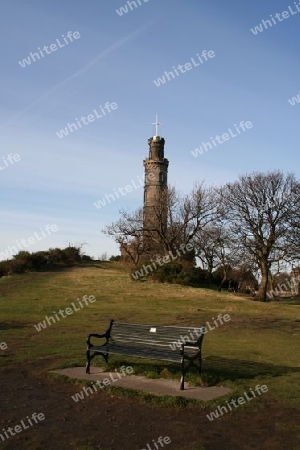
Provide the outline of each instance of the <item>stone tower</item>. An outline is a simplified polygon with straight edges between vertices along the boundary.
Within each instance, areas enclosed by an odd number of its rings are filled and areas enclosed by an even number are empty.
[[[169,161],[164,156],[164,148],[165,140],[158,135],[158,126],[159,124],[156,117],[156,132],[154,136],[148,139],[149,151],[149,157],[145,159],[143,163],[145,170],[144,193],[143,221],[144,237],[145,246],[152,247],[154,251],[156,246],[152,240],[155,235],[155,230],[165,231],[167,226],[167,212],[166,205],[167,183],[167,178]],[[152,237],[150,236],[150,230]]]
[[[296,267],[298,268],[293,268],[291,272],[291,292],[292,296],[299,296],[300,294],[300,267]]]

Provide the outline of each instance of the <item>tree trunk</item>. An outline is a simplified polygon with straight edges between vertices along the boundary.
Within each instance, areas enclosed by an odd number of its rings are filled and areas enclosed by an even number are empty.
[[[226,271],[223,275],[223,278],[219,287],[218,290],[220,293],[222,290],[222,288],[224,284],[227,280],[227,273]]]
[[[260,270],[261,268],[261,273],[262,277],[258,292],[258,298],[262,301],[266,302],[267,300],[267,293],[269,281],[269,271],[268,262],[266,261],[261,261],[261,265]]]

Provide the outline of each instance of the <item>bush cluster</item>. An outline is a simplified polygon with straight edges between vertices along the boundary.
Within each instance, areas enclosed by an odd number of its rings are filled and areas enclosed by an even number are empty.
[[[207,271],[197,268],[191,267],[184,262],[170,262],[161,266],[157,265],[155,270],[149,272],[145,277],[154,281],[164,283],[162,282],[168,283],[188,285],[198,286],[205,287],[212,284],[217,284],[219,280],[209,279],[208,276]],[[144,266],[151,266],[153,263],[150,261],[146,261],[134,270],[142,270]]]
[[[226,289],[230,288],[237,289],[240,284],[239,292],[250,293],[243,287],[248,284],[257,287],[257,282],[254,276],[250,271],[243,274],[232,270],[226,280],[220,268],[217,269],[210,274],[207,270],[204,270],[199,267],[194,267],[186,261],[181,261],[179,262],[170,262],[161,266],[157,264],[156,267],[153,271],[149,271],[144,277],[157,282],[187,285],[196,287],[207,288]],[[150,261],[144,261],[134,270],[142,270],[144,266],[150,266],[154,263]]]
[[[65,267],[69,267],[84,261],[88,258],[86,255],[81,255],[81,247],[69,246],[63,249],[57,248],[50,249],[46,251],[40,251],[31,253],[26,251],[21,251],[13,257],[13,259],[0,262],[0,277],[3,276],[17,273],[44,271]]]

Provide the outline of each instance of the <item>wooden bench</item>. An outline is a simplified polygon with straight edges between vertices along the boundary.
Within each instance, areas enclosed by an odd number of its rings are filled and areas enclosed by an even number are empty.
[[[107,363],[109,354],[118,354],[127,356],[181,363],[181,373],[180,390],[184,390],[184,383],[185,375],[190,367],[195,367],[200,374],[201,372],[202,355],[201,351],[202,343],[205,332],[205,327],[189,327],[167,326],[160,326],[122,323],[111,320],[107,331],[103,334],[89,334],[86,340],[87,344],[86,357],[87,355],[86,373],[90,373],[90,365],[91,361],[95,356],[101,355]],[[102,345],[93,345],[90,338],[101,338],[106,340]]]

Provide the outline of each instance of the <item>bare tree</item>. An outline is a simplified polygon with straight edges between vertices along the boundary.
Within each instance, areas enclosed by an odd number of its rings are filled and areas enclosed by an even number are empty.
[[[199,183],[194,186],[190,194],[183,197],[173,188],[168,191],[168,214],[167,229],[165,235],[160,237],[160,242],[163,242],[164,250],[172,250],[180,244],[187,244],[192,242],[198,231],[210,223],[216,220],[218,213],[218,208],[215,199],[216,195],[214,189],[205,187],[203,183]]]
[[[194,240],[195,255],[200,261],[203,270],[207,270],[207,277],[210,277],[214,269],[218,267],[219,263],[218,252],[218,244],[216,239],[217,229],[214,227],[206,227],[200,231],[195,235]]]
[[[143,253],[143,211],[141,207],[133,213],[126,210],[120,210],[121,217],[118,221],[106,226],[102,231],[105,235],[112,237],[120,246],[134,264],[138,265],[140,257]]]
[[[191,242],[199,229],[205,226],[214,220],[217,214],[217,209],[215,198],[215,191],[211,188],[204,187],[203,182],[195,186],[190,194],[182,197],[176,189],[171,187],[162,194],[158,202],[152,208],[153,219],[150,226],[144,223],[142,209],[137,210],[132,214],[126,211],[120,211],[121,215],[121,219],[107,227],[102,232],[114,238],[117,243],[124,246],[129,256],[134,263],[137,264],[141,255],[151,255],[159,253],[164,254],[169,251],[173,251],[182,244],[186,245]]]
[[[232,259],[231,255],[233,252],[232,244],[233,242],[230,235],[229,230],[224,227],[222,223],[215,225],[209,225],[199,230],[194,237],[195,254],[199,259],[203,269],[207,271],[208,276],[210,276],[215,268],[222,266],[227,266],[232,263]]]
[[[262,300],[266,302],[270,271],[274,263],[290,257],[292,249],[290,244],[292,231],[291,226],[294,217],[298,217],[299,195],[298,183],[293,174],[285,175],[279,171],[265,173],[255,173],[242,176],[235,183],[228,183],[219,190],[219,198],[222,203],[224,216],[229,222],[231,231],[239,240],[245,251],[257,265],[260,271],[261,279],[258,296]]]
[[[219,221],[218,225],[209,225],[198,231],[194,239],[195,251],[196,256],[200,259],[202,267],[207,271],[207,276],[210,277],[214,269],[218,269],[219,273],[222,273],[222,279],[219,288],[220,292],[225,282],[232,280],[233,282],[233,269],[235,269],[235,273],[243,273],[242,268],[245,263],[243,251],[238,241],[232,233],[226,223]]]
[[[299,202],[300,196],[300,183],[294,183],[292,194],[296,202],[298,202],[298,206],[293,212],[288,219],[290,232],[288,238],[288,258],[286,258],[290,264],[295,266],[299,265],[300,255],[300,206]]]

